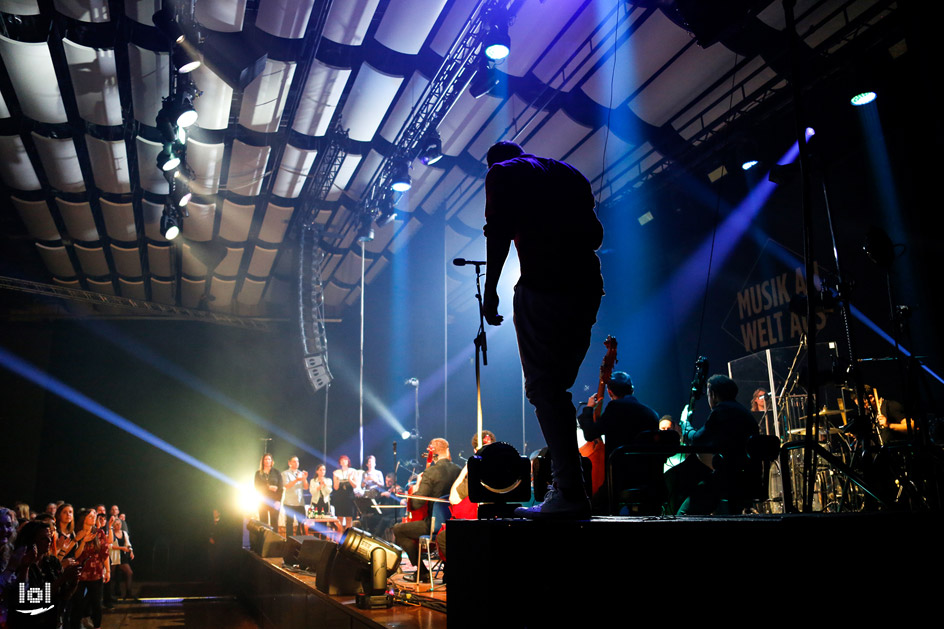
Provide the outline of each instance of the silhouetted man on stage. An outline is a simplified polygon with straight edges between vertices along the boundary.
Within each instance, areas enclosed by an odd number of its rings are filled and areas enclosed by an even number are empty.
[[[603,229],[594,211],[594,200],[590,184],[580,172],[565,163],[524,153],[520,145],[501,141],[490,148],[487,157],[485,228],[488,267],[484,295],[484,317],[490,325],[499,325],[504,318],[498,314],[497,284],[512,241],[517,249],[521,272],[514,294],[514,318],[527,396],[533,406],[549,449],[554,485],[542,504],[516,510],[517,515],[534,518],[587,518],[591,507],[584,488],[576,435],[576,411],[569,392],[589,346],[591,332],[603,293],[603,282],[596,250],[602,245]]]

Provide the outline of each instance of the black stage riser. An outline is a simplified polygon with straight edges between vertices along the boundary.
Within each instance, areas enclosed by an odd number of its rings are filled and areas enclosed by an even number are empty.
[[[521,520],[449,522],[448,619],[450,628],[481,627],[621,626],[628,623],[665,624],[680,622],[771,620],[802,623],[829,617],[844,624],[851,619],[908,618],[914,608],[936,609],[941,583],[941,535],[944,518],[939,514],[856,514],[768,517],[657,519],[618,518],[578,522],[536,522]]]

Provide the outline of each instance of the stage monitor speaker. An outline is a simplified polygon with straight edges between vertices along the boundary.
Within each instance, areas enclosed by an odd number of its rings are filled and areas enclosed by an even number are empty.
[[[264,529],[261,547],[259,551],[259,555],[264,558],[275,557],[281,557],[285,554],[286,539],[271,529]]]
[[[287,541],[283,560],[285,565],[296,565],[305,570],[319,574],[328,569],[332,548],[336,546],[334,542],[311,535],[298,535],[290,537]]]

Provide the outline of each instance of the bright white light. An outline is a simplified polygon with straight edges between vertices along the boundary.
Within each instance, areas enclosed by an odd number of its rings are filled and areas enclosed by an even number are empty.
[[[808,140],[815,135],[815,130],[811,127],[807,127],[805,130],[805,138]]]
[[[168,240],[174,240],[179,235],[180,231],[176,225],[172,225],[166,230],[165,237]]]
[[[410,431],[408,431],[404,430],[401,434],[401,438],[405,440],[409,439],[411,435]]]
[[[179,115],[177,120],[178,126],[185,128],[190,126],[194,124],[198,118],[198,114],[194,109],[190,109],[184,111]]]
[[[758,160],[749,160],[744,162],[741,166],[742,170],[746,171],[757,165],[759,163]]]
[[[260,495],[256,492],[252,483],[238,488],[236,500],[237,506],[242,514],[257,514],[261,499]]]
[[[497,43],[489,45],[485,49],[485,53],[488,58],[496,61],[504,59],[509,55],[510,51],[509,47],[504,44]]]
[[[867,92],[864,92],[857,94],[851,98],[851,104],[854,106],[861,106],[873,102],[877,97],[876,93],[871,91]]]
[[[408,181],[399,181],[392,184],[392,189],[397,192],[405,192],[411,189],[411,183]]]

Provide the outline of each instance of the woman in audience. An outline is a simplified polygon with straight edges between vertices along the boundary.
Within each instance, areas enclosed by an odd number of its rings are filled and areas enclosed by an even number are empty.
[[[132,599],[132,580],[133,572],[130,565],[129,560],[133,553],[128,533],[123,531],[122,522],[117,516],[111,522],[113,541],[111,545],[109,556],[112,574],[112,583],[111,583],[113,598],[120,599],[118,572],[124,577],[126,599]]]
[[[74,557],[76,548],[74,525],[74,510],[72,505],[68,503],[64,503],[58,507],[56,514],[55,524],[56,534],[56,553],[60,561],[68,557]]]
[[[109,550],[111,545],[110,534],[104,530],[96,527],[97,513],[90,509],[81,509],[77,521],[81,522],[82,527],[75,535],[77,545],[76,558],[81,567],[78,590],[73,598],[70,613],[70,625],[72,629],[79,629],[81,620],[87,608],[90,612],[90,616],[94,629],[100,629],[102,620],[103,587],[110,579]]]

